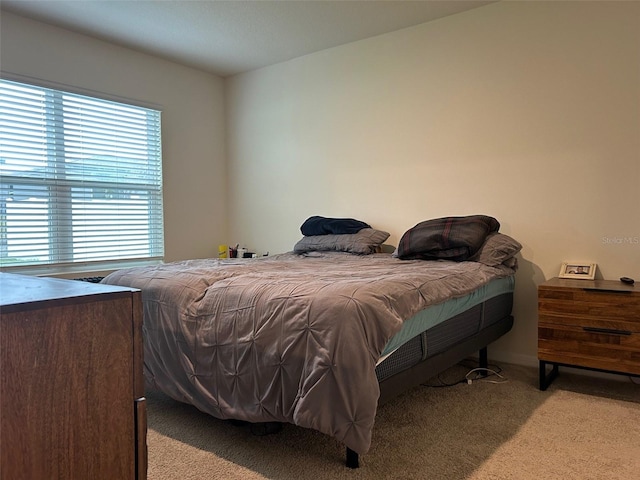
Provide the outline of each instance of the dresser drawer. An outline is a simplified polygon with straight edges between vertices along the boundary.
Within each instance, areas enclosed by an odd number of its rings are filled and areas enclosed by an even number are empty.
[[[545,361],[634,374],[640,374],[640,333],[619,332],[569,325],[548,324],[541,322],[538,329],[538,358]]]

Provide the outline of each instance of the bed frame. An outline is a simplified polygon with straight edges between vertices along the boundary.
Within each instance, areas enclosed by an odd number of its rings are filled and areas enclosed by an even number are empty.
[[[514,320],[511,314],[513,303],[513,293],[505,293],[492,298],[442,322],[405,343],[376,367],[376,373],[380,387],[379,406],[387,402],[410,389],[423,383],[478,351],[480,368],[487,368],[488,364],[487,346],[511,330]],[[359,468],[359,454],[346,447],[346,467]]]

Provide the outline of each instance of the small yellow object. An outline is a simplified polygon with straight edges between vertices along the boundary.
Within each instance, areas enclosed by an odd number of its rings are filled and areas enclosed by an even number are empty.
[[[218,258],[222,259],[223,258],[227,258],[228,256],[228,252],[229,248],[228,245],[220,244],[218,248]]]

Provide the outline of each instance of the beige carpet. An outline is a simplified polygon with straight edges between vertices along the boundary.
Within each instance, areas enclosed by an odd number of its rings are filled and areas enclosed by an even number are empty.
[[[156,392],[148,392],[148,417],[149,479],[297,479],[377,479],[483,480],[488,479],[541,480],[623,480],[640,479],[640,386],[622,376],[621,381],[570,374],[563,371],[546,393],[538,391],[536,369],[502,364],[506,383],[494,384],[483,380],[444,388],[419,387],[382,407],[378,412],[371,451],[361,457],[361,468],[354,470],[344,467],[344,447],[332,438],[317,432],[287,425],[277,434],[261,437],[252,435],[249,430],[208,416],[191,407],[177,403]],[[456,366],[441,377],[446,383],[463,378],[468,369]]]

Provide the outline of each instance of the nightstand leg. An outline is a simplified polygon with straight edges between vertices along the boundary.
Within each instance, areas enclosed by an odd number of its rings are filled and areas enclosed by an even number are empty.
[[[551,371],[547,374],[546,369],[547,362],[540,360],[539,363],[539,389],[544,392],[557,376],[559,371],[559,368],[557,364],[551,363],[552,367]]]

